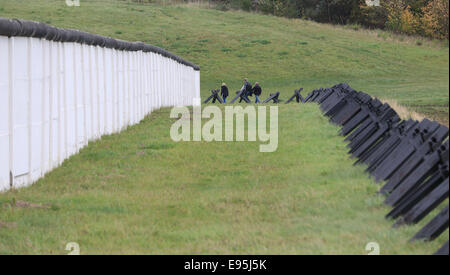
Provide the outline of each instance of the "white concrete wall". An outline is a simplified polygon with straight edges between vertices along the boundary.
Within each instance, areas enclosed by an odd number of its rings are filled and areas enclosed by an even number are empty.
[[[102,135],[120,132],[129,125],[136,124],[155,109],[168,106],[183,106],[192,105],[193,99],[200,96],[200,72],[158,54],[139,51],[123,51],[76,43],[47,41],[43,39],[24,37],[10,37],[0,36],[0,191],[29,185],[60,164],[71,155],[75,154],[90,141],[100,138]]]

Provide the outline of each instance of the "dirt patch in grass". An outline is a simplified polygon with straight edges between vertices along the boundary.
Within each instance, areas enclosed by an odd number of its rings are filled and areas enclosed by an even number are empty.
[[[387,103],[395,110],[402,119],[406,120],[411,118],[412,119],[420,121],[426,118],[437,121],[442,124],[447,126],[449,125],[448,114],[443,110],[448,109],[448,105],[420,105],[404,106],[400,104],[396,100],[392,99],[381,99],[382,102]],[[412,108],[420,110],[419,112],[410,109]]]
[[[0,228],[13,228],[17,226],[18,225],[14,222],[6,222],[0,221]]]
[[[426,115],[429,118],[437,121],[444,125],[449,126],[449,119],[448,112],[449,104],[437,105],[425,104],[427,105],[413,105],[412,107],[416,108]]]
[[[105,179],[120,178],[125,178],[126,176],[127,175],[117,174],[111,174],[109,175],[105,175],[104,177]]]
[[[410,110],[406,107],[399,104],[396,100],[392,99],[382,99],[380,100],[384,103],[388,103],[397,113],[400,117],[400,118],[404,120],[411,119],[420,121],[424,119],[426,117],[423,114]]]
[[[20,208],[31,208],[46,209],[50,209],[51,207],[50,205],[46,205],[42,204],[28,202],[26,201],[19,200],[14,203],[12,203],[12,207],[13,206]]]
[[[175,145],[171,143],[165,142],[155,142],[147,145],[141,145],[140,148],[146,150],[150,150],[148,149],[155,150],[164,150],[169,149],[175,147]]]

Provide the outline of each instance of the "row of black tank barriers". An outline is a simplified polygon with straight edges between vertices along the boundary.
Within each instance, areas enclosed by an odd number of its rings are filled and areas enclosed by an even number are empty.
[[[329,88],[313,90],[302,102],[317,102],[325,116],[329,117],[331,122],[341,126],[340,133],[348,143],[349,153],[356,160],[355,164],[367,164],[367,170],[377,182],[385,182],[379,191],[386,196],[385,203],[393,207],[386,217],[395,220],[395,227],[407,224],[416,224],[441,205],[449,196],[449,143],[448,139],[449,129],[437,122],[424,119],[420,122],[412,119],[402,120],[394,109],[387,104],[380,101],[363,92],[357,92],[346,84],[339,84]],[[449,226],[449,208],[448,204],[410,240],[419,240],[432,241],[442,234]],[[449,242],[447,241],[435,254],[449,254]]]

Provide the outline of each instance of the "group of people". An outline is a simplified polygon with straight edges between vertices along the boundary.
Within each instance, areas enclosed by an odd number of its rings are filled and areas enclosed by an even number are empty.
[[[246,77],[243,81],[244,83],[242,87],[238,92],[239,93],[240,92],[244,94],[242,95],[247,97],[254,95],[255,95],[255,103],[261,103],[259,97],[262,93],[262,89],[258,82],[255,82],[255,85],[252,87],[251,83],[249,82],[247,78]],[[228,87],[227,87],[226,83],[222,83],[221,87],[221,91],[220,93],[223,99],[224,103],[226,103],[226,99],[229,95]],[[239,103],[243,100],[241,96]]]

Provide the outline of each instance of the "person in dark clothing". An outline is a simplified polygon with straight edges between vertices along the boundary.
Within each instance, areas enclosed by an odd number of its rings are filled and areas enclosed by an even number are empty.
[[[248,96],[252,96],[252,86],[250,82],[249,82],[247,78],[244,79],[244,84],[241,89],[240,91],[242,92],[243,91],[245,96],[248,97]],[[239,102],[240,103],[243,99],[241,98]]]
[[[225,83],[222,83],[221,88],[221,95],[223,98],[224,103],[226,103],[226,98],[228,97],[229,93],[228,89]]]
[[[262,92],[262,88],[260,87],[258,82],[255,82],[255,87],[254,85],[252,92],[253,90],[253,95],[254,93],[256,100],[255,98],[255,103],[261,103],[261,102],[259,98],[259,96],[260,96]]]
[[[250,82],[249,83],[247,79],[245,79],[246,83],[246,92],[247,96],[252,96],[253,92],[252,86]]]

